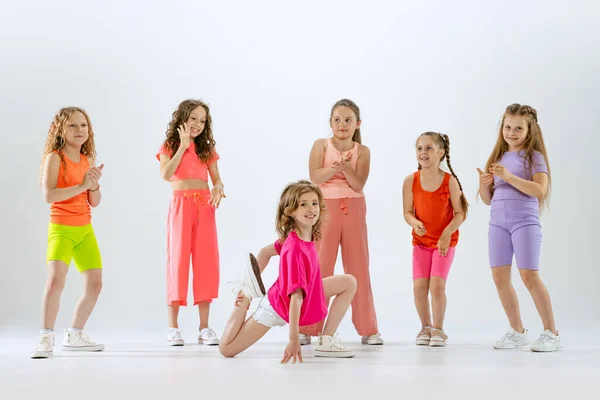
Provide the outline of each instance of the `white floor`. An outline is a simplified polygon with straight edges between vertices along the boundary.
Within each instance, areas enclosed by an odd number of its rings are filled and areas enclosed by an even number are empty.
[[[232,395],[240,399],[321,399],[323,395],[355,399],[407,399],[457,399],[461,396],[483,395],[485,400],[515,398],[562,399],[572,397],[596,399],[600,388],[600,347],[567,347],[559,352],[548,354],[533,353],[527,350],[509,351],[494,351],[488,343],[452,343],[441,349],[417,347],[410,343],[387,343],[383,346],[363,346],[356,342],[347,343],[358,349],[356,357],[351,359],[325,359],[313,357],[311,346],[303,346],[304,363],[300,365],[279,365],[285,343],[260,343],[234,359],[223,359],[217,348],[193,344],[174,348],[153,340],[141,340],[134,335],[115,337],[105,351],[98,353],[61,352],[59,333],[54,357],[46,360],[33,360],[28,357],[34,343],[21,337],[0,335],[3,344],[0,348],[0,399],[107,399],[109,395],[118,398],[208,398],[215,400]]]

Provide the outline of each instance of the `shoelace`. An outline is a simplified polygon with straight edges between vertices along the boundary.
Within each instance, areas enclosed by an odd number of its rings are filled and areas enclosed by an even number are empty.
[[[212,339],[217,338],[217,336],[215,332],[210,328],[206,328],[199,334],[203,337],[206,337]]]
[[[337,333],[332,336],[331,343],[331,348],[337,350],[346,350],[341,342],[341,338],[338,335]]]
[[[555,340],[555,338],[550,335],[546,333],[542,333],[540,337],[537,341],[537,342],[542,343],[546,343],[546,342]]]
[[[83,332],[77,332],[81,341],[88,345],[95,344],[95,343],[91,341],[87,335]]]
[[[501,340],[501,341],[510,340],[512,341],[515,336],[516,338],[516,333],[511,332],[507,332]]]
[[[51,341],[50,336],[42,336],[41,341],[40,339],[39,346],[42,347],[51,347]]]

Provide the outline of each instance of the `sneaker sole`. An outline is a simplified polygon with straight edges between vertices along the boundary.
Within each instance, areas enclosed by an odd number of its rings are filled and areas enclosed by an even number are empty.
[[[384,344],[383,341],[362,341],[361,343],[364,345],[382,345]]]
[[[315,350],[314,353],[315,357],[339,358],[351,358],[355,356],[354,352],[345,351],[343,352],[337,351],[339,352],[331,351],[325,351]]]
[[[64,351],[71,351],[92,352],[98,352],[104,350],[104,346],[94,346],[82,347],[64,346],[64,345],[60,348]]]
[[[219,340],[217,339],[205,340],[199,339],[198,342],[198,344],[201,344],[209,346],[219,345]]]
[[[31,356],[32,359],[43,359],[48,358],[53,356],[53,352],[34,352]]]
[[[529,345],[531,343],[529,342],[526,343],[510,347],[502,347],[494,345],[493,344],[493,348],[499,350],[508,350],[517,349],[521,349]]]
[[[249,260],[252,270],[253,274],[251,276],[252,283],[255,288],[259,287],[259,291],[263,296],[267,294],[261,277],[261,274],[258,262],[253,254],[249,252]]]
[[[446,345],[446,343],[442,341],[437,341],[431,340],[429,344],[430,347],[445,347]]]
[[[171,346],[184,346],[184,341],[168,341],[168,344]]]
[[[422,340],[416,340],[416,345],[419,346],[429,346],[430,342],[430,340],[420,339]]]

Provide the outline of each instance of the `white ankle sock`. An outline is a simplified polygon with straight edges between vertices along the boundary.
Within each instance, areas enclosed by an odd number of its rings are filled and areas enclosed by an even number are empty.
[[[84,329],[70,327],[66,330],[69,332],[82,332],[83,330]]]

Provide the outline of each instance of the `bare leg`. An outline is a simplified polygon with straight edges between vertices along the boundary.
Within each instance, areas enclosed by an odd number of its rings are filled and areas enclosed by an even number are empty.
[[[440,277],[435,276],[431,278],[430,288],[432,299],[433,323],[433,328],[443,330],[443,324],[445,316],[446,308],[446,303],[447,303],[445,290],[446,282]]]
[[[64,262],[54,260],[47,263],[48,276],[42,300],[42,328],[49,329],[54,329],[55,322],[57,317],[60,301],[60,297],[65,284],[68,267]]]
[[[494,279],[500,299],[506,314],[510,325],[514,330],[520,333],[524,332],[524,330],[520,315],[519,305],[517,296],[511,281],[511,265],[506,266],[501,266],[492,268],[493,279]]]
[[[323,285],[325,293],[325,297],[328,299],[333,296],[336,296],[329,310],[329,312],[323,331],[323,335],[327,335],[331,336],[335,333],[348,309],[350,306],[355,294],[357,285],[356,279],[352,275],[347,274],[328,277],[323,279]]]
[[[74,328],[83,329],[94,308],[102,288],[102,269],[98,268],[99,269],[92,269],[81,272],[84,279],[84,293],[78,301],[75,310],[71,326]]]
[[[180,302],[178,301],[173,301],[168,307],[169,328],[177,328],[178,330],[178,317],[180,306]]]
[[[423,327],[431,326],[431,321],[429,301],[429,290],[430,280],[425,278],[420,278],[415,280],[414,281],[414,300],[418,315],[420,319],[421,323]]]
[[[199,329],[201,330],[209,327],[209,321],[210,307],[211,303],[209,302],[199,302],[198,304],[198,308],[200,321],[200,325]]]
[[[250,300],[242,295],[242,300],[237,303],[227,323],[219,345],[219,349],[222,355],[226,357],[233,357],[241,353],[255,343],[268,332],[270,328],[259,323],[251,316],[245,321],[247,310],[250,304]]]
[[[519,270],[522,280],[529,291],[533,299],[544,326],[544,330],[549,330],[556,335],[559,333],[556,330],[550,296],[545,286],[541,280],[538,271],[521,269]]]

